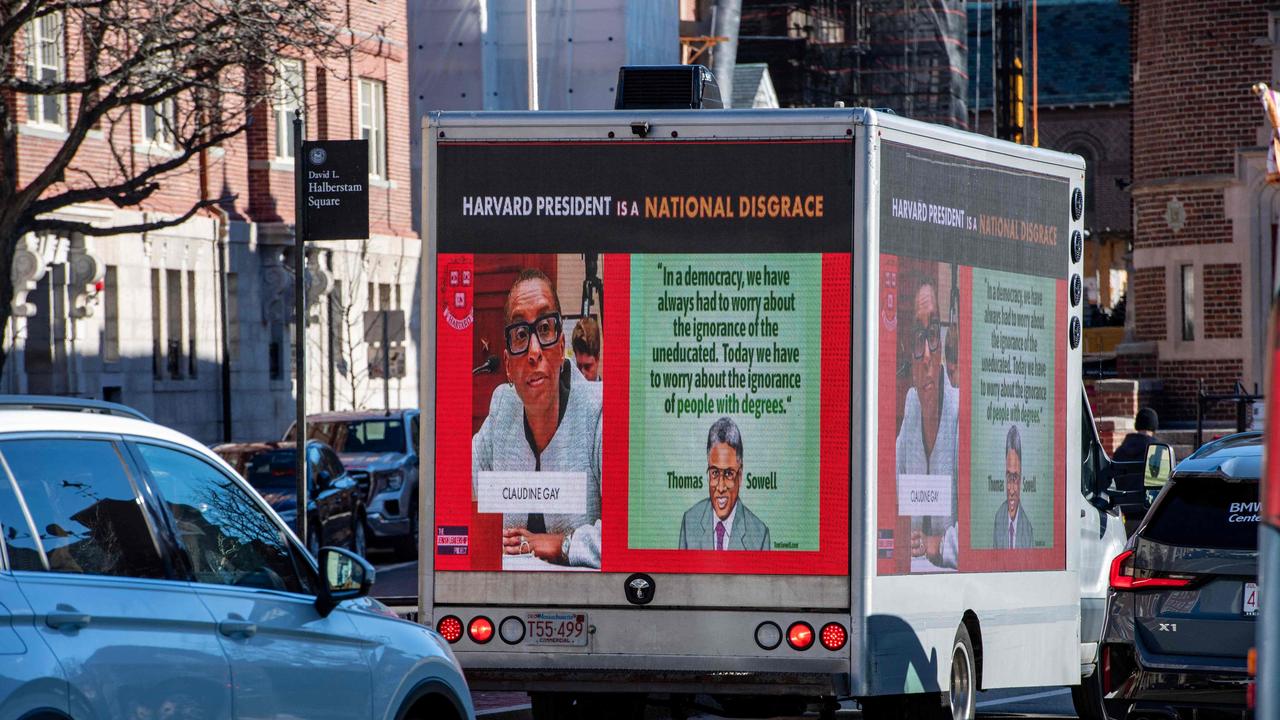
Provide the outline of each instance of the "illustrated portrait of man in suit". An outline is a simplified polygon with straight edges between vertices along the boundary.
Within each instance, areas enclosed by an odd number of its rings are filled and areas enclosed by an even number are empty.
[[[739,427],[728,417],[721,417],[711,426],[706,443],[709,497],[700,501],[684,513],[680,532],[679,549],[724,550],[763,550],[772,549],[768,526],[751,512],[738,497],[743,479],[743,443]]]
[[[1016,426],[1011,426],[1006,437],[1005,470],[1005,482],[1006,500],[996,512],[993,530],[993,548],[998,549],[1021,549],[1034,547],[1033,527],[1021,504],[1022,464],[1022,446],[1020,436]]]

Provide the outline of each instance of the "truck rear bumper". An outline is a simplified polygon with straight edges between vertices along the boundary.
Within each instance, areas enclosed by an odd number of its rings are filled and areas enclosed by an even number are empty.
[[[851,692],[848,664],[834,659],[790,659],[783,663],[766,658],[674,656],[570,656],[562,654],[529,654],[514,658],[458,651],[457,656],[465,671],[468,683],[473,690],[489,690],[602,692],[615,691],[656,693],[681,693],[836,696],[848,696]]]

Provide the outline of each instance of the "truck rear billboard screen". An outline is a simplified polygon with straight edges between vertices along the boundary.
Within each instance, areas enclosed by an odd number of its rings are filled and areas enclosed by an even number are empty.
[[[435,561],[438,571],[575,571],[847,575],[848,571],[853,142],[844,138],[830,141],[498,143],[441,142],[437,147],[438,195],[437,435]],[[728,168],[771,168],[769,173],[730,172]]]
[[[1064,523],[1066,463],[1066,296],[1068,181],[885,142],[881,178],[881,226],[879,342],[878,567],[879,574],[1062,569],[1065,565]]]

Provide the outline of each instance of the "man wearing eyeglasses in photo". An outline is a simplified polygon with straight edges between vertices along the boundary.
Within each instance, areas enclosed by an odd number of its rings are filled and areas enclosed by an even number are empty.
[[[505,305],[505,337],[504,366],[509,383],[495,389],[486,419],[472,441],[473,494],[477,489],[480,471],[533,471],[578,472],[586,474],[586,513],[579,515],[531,513],[505,516],[502,545],[504,555],[532,555],[549,563],[600,568],[600,480],[602,433],[602,385],[586,381],[566,358],[560,304],[551,280],[539,269],[522,270],[510,289]]]
[[[912,529],[910,548],[912,557],[925,557],[936,567],[953,569],[957,567],[958,535],[956,524],[956,475],[958,451],[959,390],[944,378],[942,329],[935,280],[922,277],[913,298],[911,321],[905,340],[911,356],[911,386],[906,395],[902,423],[896,441],[896,475],[945,475],[951,478],[953,506],[950,517],[941,519],[945,525],[940,531],[936,522],[923,529]]]
[[[1011,425],[1006,436],[1005,471],[1006,485],[1006,500],[996,513],[993,529],[993,547],[997,549],[1028,548],[1034,547],[1034,538],[1032,525],[1020,502],[1022,478],[1022,443],[1016,425]]]
[[[740,430],[729,417],[721,417],[711,426],[707,441],[707,472],[709,498],[701,500],[684,513],[680,532],[679,549],[724,550],[766,550],[772,548],[768,526],[740,501],[738,496],[743,477],[743,445]]]

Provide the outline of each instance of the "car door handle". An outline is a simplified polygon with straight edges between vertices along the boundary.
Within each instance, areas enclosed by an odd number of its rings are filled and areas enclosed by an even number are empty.
[[[219,632],[223,635],[229,637],[238,637],[249,638],[255,635],[257,631],[257,624],[241,619],[227,619],[219,622],[218,626]]]
[[[45,620],[47,626],[55,630],[68,629],[78,630],[90,624],[91,618],[89,614],[80,612],[67,606],[63,606],[57,611],[47,614]]]

